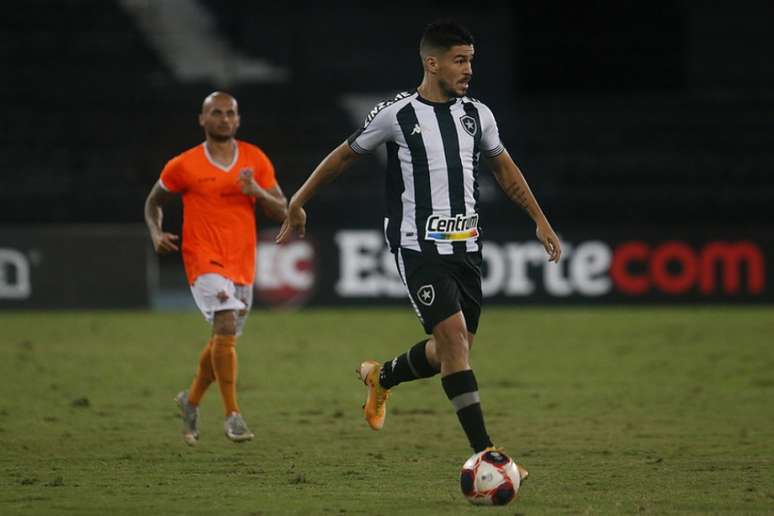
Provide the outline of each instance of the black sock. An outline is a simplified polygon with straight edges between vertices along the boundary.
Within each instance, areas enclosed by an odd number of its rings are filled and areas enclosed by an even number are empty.
[[[425,348],[428,338],[416,344],[407,352],[396,357],[391,361],[385,362],[382,366],[380,374],[380,383],[384,388],[389,389],[403,382],[410,381],[418,379],[431,377],[439,373],[439,370],[431,366],[427,359]]]
[[[441,380],[445,393],[454,406],[459,420],[468,438],[471,448],[477,453],[493,445],[487,433],[481,408],[477,383],[472,370],[465,370],[445,376]]]

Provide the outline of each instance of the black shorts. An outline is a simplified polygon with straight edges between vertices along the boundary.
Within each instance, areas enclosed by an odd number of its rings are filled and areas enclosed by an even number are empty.
[[[431,334],[434,327],[439,323],[457,312],[462,311],[468,331],[475,334],[477,330],[480,316],[482,298],[481,275],[482,256],[480,251],[447,255],[428,255],[400,247],[395,255],[399,273],[408,290],[413,305],[426,333]]]

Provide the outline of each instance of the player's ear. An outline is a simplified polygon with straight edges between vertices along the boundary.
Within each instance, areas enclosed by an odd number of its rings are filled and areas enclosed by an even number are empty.
[[[198,116],[198,121],[200,126],[203,127],[204,127],[204,115],[200,113]]]
[[[429,72],[436,73],[438,68],[438,60],[436,56],[430,55],[426,55],[423,60],[424,61],[425,69]]]

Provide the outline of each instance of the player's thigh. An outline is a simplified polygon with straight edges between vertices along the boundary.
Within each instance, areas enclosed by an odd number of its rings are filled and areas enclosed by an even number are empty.
[[[427,334],[432,334],[436,325],[461,310],[460,299],[460,292],[456,282],[442,261],[435,257],[426,257],[415,251],[400,249],[396,257],[398,268],[416,312]]]
[[[253,301],[253,285],[245,285],[237,284],[235,287],[235,295],[245,306],[245,308],[237,312],[236,329],[236,335],[242,335],[246,322],[246,321],[251,309]]]
[[[208,273],[197,277],[191,288],[192,293],[195,303],[205,318],[210,324],[214,323],[216,313],[221,312],[234,311],[238,312],[244,310],[246,307],[245,303],[237,297],[236,287],[231,280],[218,274]]]

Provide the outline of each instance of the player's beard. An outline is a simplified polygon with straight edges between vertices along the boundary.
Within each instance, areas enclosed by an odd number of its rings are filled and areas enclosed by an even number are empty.
[[[211,131],[207,131],[207,138],[219,143],[223,143],[233,139],[235,135],[235,131],[231,131],[226,134]]]
[[[466,93],[460,93],[451,87],[448,82],[443,79],[439,79],[439,85],[445,96],[452,98],[458,98],[463,97]]]

